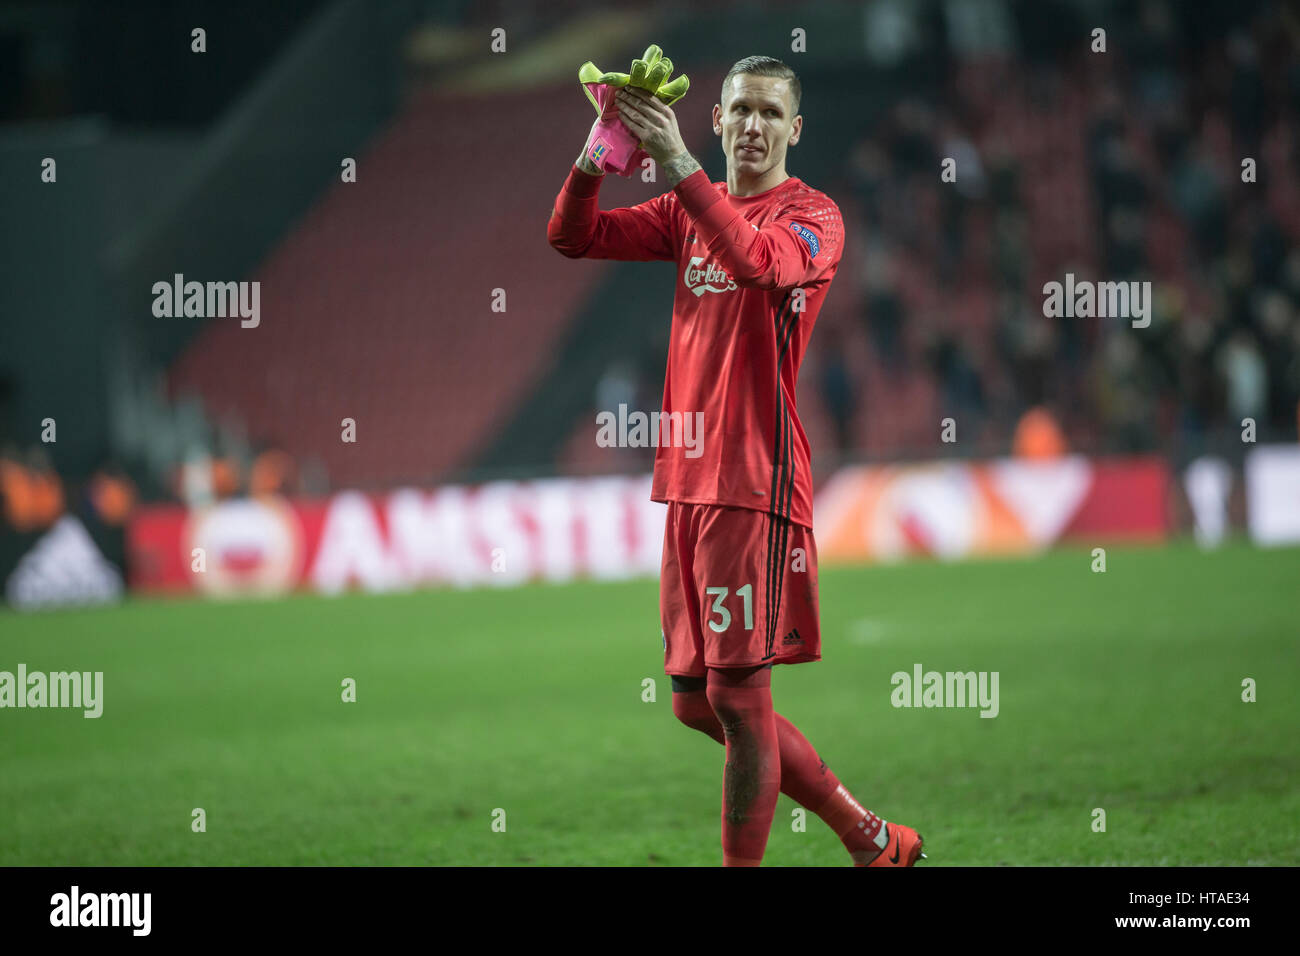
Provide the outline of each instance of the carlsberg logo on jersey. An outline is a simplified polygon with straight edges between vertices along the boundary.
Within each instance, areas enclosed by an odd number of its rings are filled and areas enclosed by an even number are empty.
[[[711,263],[702,267],[705,257],[697,256],[689,258],[685,271],[684,278],[685,286],[699,298],[706,292],[726,292],[738,288],[735,282],[724,269]]]

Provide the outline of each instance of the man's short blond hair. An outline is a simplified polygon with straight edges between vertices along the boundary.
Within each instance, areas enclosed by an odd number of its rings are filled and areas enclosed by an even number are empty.
[[[795,72],[782,61],[768,56],[751,56],[738,61],[729,71],[724,78],[722,88],[724,100],[733,76],[744,74],[784,79],[788,81],[793,102],[792,116],[798,114],[801,101],[801,84]]]

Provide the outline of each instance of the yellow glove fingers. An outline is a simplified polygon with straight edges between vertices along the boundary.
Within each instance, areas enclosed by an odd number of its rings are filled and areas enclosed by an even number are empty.
[[[671,105],[684,96],[689,87],[689,79],[685,74],[669,81],[674,67],[671,59],[663,55],[661,48],[651,43],[642,57],[633,61],[630,73],[602,72],[590,61],[585,62],[579,69],[579,79],[589,100],[599,113],[599,106],[586,84],[603,84],[617,88],[630,87],[645,89],[666,104]]]
[[[629,85],[638,88],[644,88],[646,78],[649,69],[647,64],[644,60],[638,59],[633,61],[630,74]]]
[[[590,61],[586,61],[580,68],[578,76],[580,83],[585,84],[589,83],[606,84],[618,87],[626,86],[630,76],[626,73],[608,72],[603,72]]]
[[[599,115],[602,111],[599,104],[587,84],[602,84],[620,88],[626,86],[630,78],[626,73],[602,72],[590,60],[582,64],[579,70],[578,77],[584,93]]]
[[[683,74],[673,80],[660,86],[655,95],[667,105],[671,105],[685,95],[689,87],[689,79],[687,75]]]
[[[652,93],[656,91],[660,82],[668,75],[664,74],[655,81],[655,71],[657,66],[663,58],[661,48],[654,44],[650,44],[641,58],[633,61],[629,85],[647,90]]]
[[[671,59],[663,58],[653,65],[648,72],[644,88],[651,92],[656,92],[671,73],[672,67]]]

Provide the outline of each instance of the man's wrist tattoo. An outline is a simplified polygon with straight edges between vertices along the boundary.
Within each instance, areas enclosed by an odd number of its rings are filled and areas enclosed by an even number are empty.
[[[670,188],[674,187],[688,176],[702,168],[689,152],[685,152],[662,163]]]

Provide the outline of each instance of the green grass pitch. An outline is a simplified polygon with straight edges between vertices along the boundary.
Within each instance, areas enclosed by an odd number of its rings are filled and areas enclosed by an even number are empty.
[[[104,715],[95,721],[69,710],[0,710],[0,865],[717,865],[723,748],[674,721],[662,660],[655,580],[216,603],[149,600],[106,610],[0,615],[0,669],[104,671]],[[1105,573],[1091,573],[1088,551],[1066,551],[1031,560],[822,569],[823,662],[776,669],[773,685],[777,709],[795,722],[864,805],[923,832],[931,865],[1033,865],[1300,864],[1300,549],[1261,551],[1238,544],[1208,554],[1184,544],[1162,549],[1110,549]],[[999,671],[1000,715],[988,720],[972,709],[894,709],[889,675],[918,663],[930,671]],[[775,865],[847,865],[838,840],[811,814],[804,833],[792,828],[794,803],[781,796],[765,861]],[[341,681],[357,681],[357,703],[341,702]],[[1242,680],[1257,680],[1257,703],[1242,702]],[[206,811],[207,832],[191,832],[191,810]],[[1106,832],[1092,832],[1093,808],[1106,810]],[[657,701],[642,701],[645,678],[656,680]],[[505,810],[505,832],[491,827],[497,808]]]

